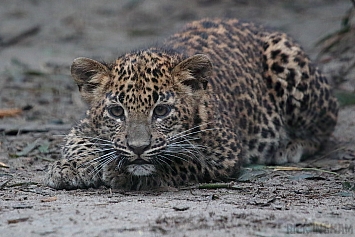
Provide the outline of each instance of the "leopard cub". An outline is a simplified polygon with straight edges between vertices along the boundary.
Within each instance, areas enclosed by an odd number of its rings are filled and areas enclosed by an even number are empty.
[[[188,24],[185,29],[167,39],[161,46],[127,53],[110,64],[101,63],[87,58],[76,58],[71,67],[72,76],[79,88],[82,97],[90,106],[86,116],[67,136],[63,151],[63,159],[55,162],[49,170],[44,182],[49,186],[58,189],[72,189],[104,186],[131,190],[171,186],[175,187],[200,182],[223,181],[235,178],[241,165],[254,163],[261,164],[282,164],[288,162],[297,162],[306,155],[311,155],[318,151],[321,145],[330,135],[336,125],[338,106],[326,79],[310,61],[299,45],[285,34],[268,30],[260,26],[235,20],[207,19]]]

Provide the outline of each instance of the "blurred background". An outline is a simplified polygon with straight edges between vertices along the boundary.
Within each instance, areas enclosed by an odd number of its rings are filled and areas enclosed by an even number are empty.
[[[314,47],[317,41],[340,28],[341,21],[345,14],[352,6],[351,0],[239,0],[181,0],[177,1],[165,0],[103,0],[99,1],[89,0],[2,0],[0,8],[0,58],[0,70],[2,71],[11,66],[12,60],[17,60],[35,69],[43,69],[43,66],[49,63],[56,64],[70,64],[75,57],[82,56],[101,58],[107,60],[117,57],[120,53],[157,42],[179,29],[186,22],[207,17],[219,17],[236,18],[254,21],[288,33],[301,43],[313,58],[318,51]],[[28,32],[17,39],[13,43],[15,37]]]
[[[354,9],[352,0],[186,0],[103,0],[99,1],[89,0],[1,0],[0,15],[0,129],[3,141],[10,153],[20,151],[26,146],[26,142],[21,142],[18,136],[27,133],[53,131],[63,134],[84,115],[86,105],[82,102],[76,87],[70,77],[70,65],[75,57],[87,57],[110,62],[127,51],[156,44],[182,27],[186,22],[207,17],[237,18],[256,22],[288,33],[302,45],[311,58],[318,62],[334,85],[340,91],[339,95],[346,104],[353,104],[355,70]],[[350,118],[354,118],[354,108],[346,108],[340,119],[341,126],[336,132],[339,136],[353,138],[355,124]],[[20,142],[18,146],[10,145],[14,135],[13,142]]]

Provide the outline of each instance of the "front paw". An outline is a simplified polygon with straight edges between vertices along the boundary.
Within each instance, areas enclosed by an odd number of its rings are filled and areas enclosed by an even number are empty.
[[[68,189],[66,190],[72,189],[81,188],[83,185],[79,178],[77,169],[76,169],[72,163],[67,160],[61,160],[57,161],[52,165],[50,166],[48,171],[43,181],[45,185],[56,189]]]

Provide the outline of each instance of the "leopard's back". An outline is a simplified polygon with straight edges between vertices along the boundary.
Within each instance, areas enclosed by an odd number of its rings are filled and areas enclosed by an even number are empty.
[[[216,95],[214,99],[220,103],[219,109],[222,118],[228,126],[241,134],[244,146],[244,163],[273,163],[280,164],[289,161],[297,162],[301,157],[303,153],[313,154],[330,135],[333,131],[337,120],[338,104],[326,79],[321,73],[316,66],[311,63],[308,57],[300,46],[285,34],[273,31],[249,22],[243,22],[236,19],[224,20],[219,19],[215,20],[207,19],[187,25],[183,32],[175,34],[166,41],[166,45],[184,53],[190,54],[203,53],[209,56],[214,66],[214,71],[210,81]],[[288,154],[290,150],[298,150],[294,147],[305,147],[296,154]]]

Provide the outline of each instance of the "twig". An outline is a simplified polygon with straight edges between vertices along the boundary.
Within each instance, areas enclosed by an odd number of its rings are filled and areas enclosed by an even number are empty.
[[[3,47],[8,47],[18,43],[22,40],[33,35],[37,34],[40,30],[40,26],[36,25],[38,26],[34,26],[26,30],[11,38],[5,41],[1,42],[0,41],[0,46]]]
[[[24,217],[26,218],[11,219],[7,220],[7,223],[10,224],[15,224],[20,222],[24,222],[30,219],[28,218],[30,217]]]
[[[7,185],[7,187],[12,187],[25,186],[36,185],[39,183],[35,182],[19,182],[21,183],[10,184],[12,185]]]
[[[306,163],[309,165],[314,164],[314,163],[327,157],[334,153],[347,149],[346,148],[345,146],[340,146],[342,147],[339,147],[333,150],[328,152],[325,154],[320,156],[320,157],[310,160],[308,160],[310,161]]]
[[[341,176],[338,173],[330,171],[320,169],[316,168],[306,168],[296,167],[278,166],[266,166],[266,168],[269,168],[274,170],[275,171],[316,171],[326,173],[332,174],[337,176]]]
[[[238,186],[233,182],[229,183],[209,183],[201,184],[193,186],[185,187],[179,189],[182,190],[190,190],[190,192],[194,189],[222,189],[222,188],[226,189],[239,190],[245,188],[243,187]]]
[[[5,186],[6,188],[7,183],[13,179],[11,178],[7,180],[0,184],[0,190],[4,188]]]
[[[231,189],[233,185],[230,183],[209,183],[207,184],[202,184],[198,186],[198,189],[218,189],[222,188]]]

